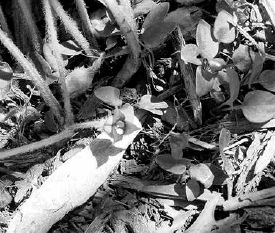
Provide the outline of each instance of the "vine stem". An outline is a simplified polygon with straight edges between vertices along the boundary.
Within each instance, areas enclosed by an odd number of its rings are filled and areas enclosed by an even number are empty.
[[[59,125],[62,125],[62,119],[61,108],[58,101],[57,100],[53,95],[47,84],[39,73],[35,67],[24,55],[2,29],[0,29],[0,40],[3,45],[7,48],[10,53],[17,61],[23,68],[25,71],[30,77],[32,81],[37,87],[40,92],[42,97],[46,103],[51,109],[56,118],[57,122],[58,120]]]
[[[96,55],[98,55],[93,52],[88,41],[87,40],[82,34],[78,28],[77,24],[76,23],[66,12],[58,0],[50,0],[50,3],[53,9],[56,13],[64,25],[65,27],[79,45],[85,52],[88,56]]]
[[[99,130],[102,130],[104,125],[106,121],[106,118],[100,118],[102,119],[87,122],[79,123],[74,124],[66,128],[62,131],[59,133],[42,140],[25,145],[12,149],[1,152],[0,153],[0,160],[8,159],[8,158],[20,155],[23,156],[27,153],[29,153],[52,145],[67,139],[72,138],[75,134],[77,130],[91,128],[95,128]]]
[[[120,1],[121,5],[120,5],[114,0],[102,0],[115,19],[121,31],[124,35],[127,41],[130,50],[130,54],[127,59],[122,68],[113,82],[113,85],[120,88],[128,81],[137,70],[141,64],[140,59],[141,49],[137,34],[136,33],[136,26],[134,21],[134,17],[133,12],[129,0],[124,0]]]
[[[54,60],[56,61],[58,69],[59,77],[60,75],[59,81],[61,88],[63,98],[64,102],[65,116],[65,125],[68,126],[74,123],[74,116],[72,110],[70,99],[70,95],[68,91],[68,89],[66,85],[65,79],[66,74],[64,65],[60,51],[60,49],[55,22],[55,19],[52,13],[52,10],[50,5],[49,0],[43,0],[43,6],[45,18],[46,26],[46,36],[51,50],[54,56]]]

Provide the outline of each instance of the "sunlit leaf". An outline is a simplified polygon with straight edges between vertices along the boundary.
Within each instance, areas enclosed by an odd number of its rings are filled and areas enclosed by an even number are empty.
[[[249,92],[245,97],[243,103],[241,107],[242,110],[244,115],[250,122],[259,123],[265,122],[273,118],[275,113],[275,95],[269,92],[258,90],[254,90],[256,91]]]
[[[161,168],[174,174],[179,174],[177,175],[183,174],[186,170],[186,166],[188,166],[191,164],[191,160],[187,159],[175,159],[169,154],[161,154],[156,157],[156,162]]]
[[[207,78],[206,80],[202,74],[202,67],[200,66],[198,66],[196,70],[196,92],[199,97],[203,96],[207,94],[212,90],[215,83],[216,82],[215,78],[210,79],[208,82]]]
[[[209,188],[213,184],[214,176],[212,172],[208,166],[205,164],[201,163],[196,165],[191,165],[189,169],[190,177],[198,181],[202,184],[203,184],[205,188]]]
[[[168,2],[163,2],[158,4],[149,12],[149,13],[146,17],[144,22],[142,26],[144,28],[145,32],[149,27],[154,26],[160,22],[163,21],[168,12],[170,5]]]
[[[150,48],[154,48],[158,46],[165,41],[166,37],[176,28],[176,24],[174,23],[159,22],[158,24],[155,24],[147,29],[141,36],[141,38],[144,43],[146,47]]]
[[[113,106],[120,106],[122,105],[122,101],[120,98],[120,90],[117,88],[110,86],[103,86],[105,87],[101,87],[95,90],[94,93],[97,98],[103,101],[103,102]]]
[[[196,31],[196,41],[200,51],[202,57],[209,59],[209,60],[213,58],[217,55],[219,48],[219,42],[213,40],[211,33],[211,26],[206,21],[202,20],[200,20]]]
[[[239,70],[243,72],[247,72],[250,69],[251,65],[251,59],[249,53],[249,47],[246,45],[244,45],[240,44],[239,46],[233,53],[232,59],[234,64]]]
[[[233,42],[235,39],[235,27],[231,24],[233,24],[233,16],[226,11],[225,10],[221,10],[215,20],[213,33],[216,39],[220,42],[228,44]]]
[[[164,109],[165,111],[168,107],[168,105],[166,102],[162,101],[160,101],[157,97],[149,95],[143,95],[140,100],[137,104],[138,107],[145,110],[149,111],[154,114],[161,115],[163,115]]]
[[[200,52],[197,46],[198,45],[192,44],[188,44],[184,46],[182,46],[181,51],[181,58],[184,62],[188,63],[189,62],[196,65],[200,65],[202,64],[201,60],[197,58]]]
[[[262,72],[259,77],[258,82],[264,87],[268,90],[271,91],[275,92],[275,70],[266,70]]]
[[[203,193],[203,190],[199,183],[195,179],[192,179],[188,180],[188,181],[186,185],[186,196],[188,201],[193,201]]]
[[[174,159],[181,159],[183,155],[183,151],[182,150],[188,146],[188,135],[184,133],[180,134],[178,134],[174,133],[170,135],[169,139],[171,151],[171,154]]]
[[[229,82],[228,83],[229,85],[230,97],[227,101],[222,104],[221,106],[229,105],[232,109],[233,107],[233,103],[237,98],[239,93],[240,87],[240,83],[239,79],[238,74],[235,70],[228,68],[227,67],[226,72],[219,72],[219,76],[222,77],[223,81]]]

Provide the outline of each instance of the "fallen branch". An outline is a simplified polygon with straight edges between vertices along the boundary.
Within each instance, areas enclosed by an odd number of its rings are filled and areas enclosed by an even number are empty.
[[[23,232],[34,233],[47,233],[51,226],[64,217],[71,210],[87,201],[107,179],[109,175],[118,164],[126,150],[140,131],[141,125],[138,118],[129,113],[128,109],[122,110],[125,117],[125,122],[128,122],[135,127],[128,127],[127,123],[125,133],[120,141],[114,142],[112,138],[107,133],[103,132],[88,146],[76,154],[57,169],[44,183],[38,190],[34,191],[31,195],[18,210],[10,222],[8,228],[7,233]]]

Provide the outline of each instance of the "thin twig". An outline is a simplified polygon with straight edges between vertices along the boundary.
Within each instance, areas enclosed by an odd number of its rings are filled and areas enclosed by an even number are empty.
[[[82,129],[91,128],[95,128],[101,130],[102,130],[103,126],[107,119],[103,118],[101,119],[87,122],[74,124],[68,127],[61,132],[42,140],[19,147],[12,149],[0,152],[0,160],[8,159],[8,158],[20,155],[23,156],[27,153],[28,153],[47,147],[67,139],[71,138],[75,134],[77,130]]]

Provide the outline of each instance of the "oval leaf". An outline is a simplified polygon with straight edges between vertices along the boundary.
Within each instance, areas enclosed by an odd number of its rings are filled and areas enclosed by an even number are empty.
[[[167,2],[163,2],[158,4],[149,12],[149,13],[145,19],[143,26],[144,30],[148,29],[149,27],[154,26],[158,23],[164,20],[164,19],[168,12],[170,4]]]
[[[162,101],[160,101],[157,97],[149,95],[143,95],[137,105],[140,108],[149,111],[154,114],[159,115],[163,115],[164,110],[167,108],[168,108],[168,104],[166,102]]]
[[[101,87],[95,90],[94,93],[97,98],[103,101],[103,102],[116,107],[116,106],[120,106],[122,105],[122,101],[120,98],[120,90],[114,87],[110,86],[103,86],[105,87]]]
[[[209,93],[213,88],[216,81],[215,78],[211,78],[209,81],[203,77],[202,72],[202,67],[200,66],[198,66],[196,70],[196,92],[199,97],[203,96]]]
[[[175,29],[176,25],[175,23],[158,22],[160,23],[156,24],[155,24],[147,29],[141,36],[141,38],[147,48],[154,48],[158,46],[165,41],[165,40],[169,33],[170,33]]]
[[[245,96],[242,106],[241,107],[241,108],[245,117],[251,122],[258,123],[262,123],[268,121],[274,117],[275,109],[275,95],[265,91],[258,90],[250,92]]]
[[[275,70],[266,70],[262,72],[259,77],[259,80],[258,80],[261,85],[268,90],[271,91],[275,92]]]
[[[233,42],[234,41],[236,36],[235,31],[235,27],[231,24],[233,24],[233,16],[226,11],[225,10],[221,10],[223,11],[220,11],[215,21],[214,25],[214,29],[213,33],[216,39],[220,42],[228,44]]]
[[[214,41],[211,34],[211,27],[206,21],[202,20],[200,20],[196,31],[196,41],[202,57],[209,59],[209,60],[213,58],[217,55],[219,48],[219,42]]]
[[[240,87],[240,83],[239,79],[238,74],[235,70],[228,68],[227,67],[226,72],[219,72],[219,75],[223,76],[223,81],[228,82],[229,84],[230,98],[225,102],[220,106],[222,106],[229,105],[232,109],[233,107],[233,103],[237,98],[239,93]]]
[[[198,181],[202,184],[203,184],[205,188],[209,188],[213,184],[214,178],[214,176],[212,172],[208,166],[205,164],[201,163],[196,165],[191,165],[190,169],[189,167],[190,177]]]
[[[250,69],[251,65],[251,59],[249,53],[249,47],[247,45],[243,45],[241,44],[234,52],[232,58],[234,64],[240,71],[245,72],[246,72]]]
[[[183,151],[182,150],[188,146],[188,135],[184,133],[180,134],[172,133],[169,138],[170,146],[171,150],[171,154],[174,159],[181,159],[183,155]]]
[[[168,22],[177,24],[182,26],[185,28],[193,27],[199,20],[202,13],[200,9],[197,7],[181,7],[183,8],[179,8],[171,12],[165,17],[164,22]],[[195,14],[196,14],[196,18],[192,16]]]
[[[200,65],[202,64],[201,60],[197,58],[199,54],[200,53],[198,48],[197,45],[193,44],[188,44],[186,45],[181,47],[181,59],[186,63],[190,62],[191,63],[196,65]]]
[[[187,182],[186,187],[186,196],[188,201],[193,201],[203,193],[203,190],[198,182],[194,179],[191,179]]]
[[[186,166],[188,166],[191,164],[191,160],[187,159],[175,159],[169,154],[161,154],[156,157],[156,163],[163,169],[174,174],[180,175],[184,173],[186,170]]]

